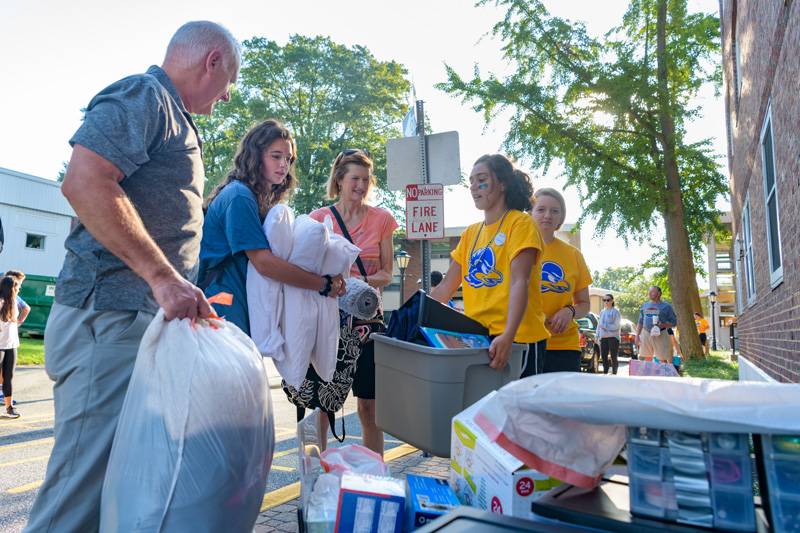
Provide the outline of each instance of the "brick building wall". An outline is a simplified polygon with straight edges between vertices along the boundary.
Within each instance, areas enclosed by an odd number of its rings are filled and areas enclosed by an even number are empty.
[[[752,243],[751,260],[744,252],[736,258],[742,277],[738,325],[740,354],[778,381],[800,383],[800,232],[796,231],[800,223],[800,6],[798,0],[721,0],[724,89],[727,113],[730,181],[734,239],[739,241],[736,250],[747,249],[743,211],[749,194]],[[782,280],[772,280],[766,198],[764,162],[762,155],[762,132],[768,115],[771,119],[774,159],[774,173],[783,275]],[[745,275],[748,262],[752,267],[752,278]]]

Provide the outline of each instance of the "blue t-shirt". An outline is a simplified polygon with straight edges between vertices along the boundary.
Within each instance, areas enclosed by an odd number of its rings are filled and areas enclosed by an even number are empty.
[[[28,305],[21,297],[17,296],[16,295],[16,300],[18,311],[20,311],[25,308],[29,306]]]
[[[200,253],[200,269],[197,282],[202,283],[211,269],[222,263],[222,267],[212,282],[204,291],[207,297],[223,292],[233,294],[232,306],[212,304],[217,314],[240,327],[249,336],[249,322],[246,291],[247,265],[248,261],[245,250],[270,249],[260,220],[256,198],[248,187],[239,181],[233,181],[224,188],[208,207],[204,222]]]

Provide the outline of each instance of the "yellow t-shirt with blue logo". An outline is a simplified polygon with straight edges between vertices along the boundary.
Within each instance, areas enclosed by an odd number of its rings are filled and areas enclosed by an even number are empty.
[[[593,280],[580,250],[556,237],[551,243],[547,245],[542,259],[541,294],[544,312],[548,317],[552,317],[560,310],[573,303],[573,294],[577,291],[590,286]],[[558,335],[552,335],[547,344],[547,350],[580,350],[578,327],[577,322],[573,320],[564,332]]]
[[[450,255],[461,267],[465,313],[488,328],[491,335],[501,335],[506,327],[510,290],[510,264],[520,251],[529,248],[538,249],[538,257],[533,269],[534,273],[541,273],[541,257],[545,246],[540,231],[529,215],[516,210],[510,210],[504,219],[487,227],[480,223],[469,226],[462,234],[458,246]],[[525,314],[513,341],[520,343],[532,343],[548,338],[549,333],[544,326],[544,317],[540,292],[533,283],[529,288],[528,302]]]

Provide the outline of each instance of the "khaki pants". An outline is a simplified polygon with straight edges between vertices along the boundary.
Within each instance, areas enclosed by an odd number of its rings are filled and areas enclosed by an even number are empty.
[[[672,348],[670,337],[665,329],[661,331],[660,335],[653,336],[648,329],[643,329],[641,333],[641,347],[640,358],[648,360],[652,360],[654,356],[662,362],[672,363],[672,358],[671,354]]]
[[[100,503],[104,477],[117,423],[142,336],[154,315],[146,312],[94,310],[91,295],[82,309],[54,303],[48,319],[45,334],[45,371],[55,383],[53,391],[55,412],[54,432],[55,442],[47,467],[46,477],[38,493],[25,532],[79,533],[97,531],[100,523]]]

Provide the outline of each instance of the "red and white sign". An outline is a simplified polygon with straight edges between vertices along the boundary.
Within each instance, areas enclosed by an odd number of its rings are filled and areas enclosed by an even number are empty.
[[[406,238],[410,240],[444,239],[443,184],[411,184],[406,186]]]

